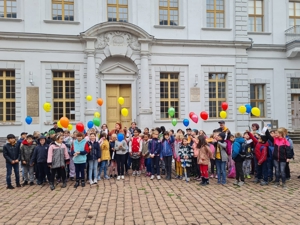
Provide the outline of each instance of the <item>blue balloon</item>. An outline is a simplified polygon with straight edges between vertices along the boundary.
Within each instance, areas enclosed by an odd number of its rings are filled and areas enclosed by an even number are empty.
[[[93,121],[89,121],[87,124],[87,127],[90,129],[94,126]]]
[[[245,107],[246,107],[246,111],[248,114],[252,112],[251,111],[252,108],[250,104],[246,104]]]
[[[189,120],[188,119],[184,119],[183,122],[183,123],[185,127],[189,126]]]
[[[118,142],[119,141],[120,142],[124,140],[124,134],[120,133],[117,135]]]
[[[32,122],[32,117],[28,116],[27,116],[25,120],[25,121],[29,126]]]

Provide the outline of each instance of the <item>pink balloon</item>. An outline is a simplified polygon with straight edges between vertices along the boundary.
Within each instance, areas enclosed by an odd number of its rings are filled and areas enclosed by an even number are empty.
[[[194,123],[198,123],[198,116],[195,114],[194,113],[191,117],[191,119]]]
[[[192,115],[196,114],[194,112],[190,112],[189,115],[190,118],[192,118]]]

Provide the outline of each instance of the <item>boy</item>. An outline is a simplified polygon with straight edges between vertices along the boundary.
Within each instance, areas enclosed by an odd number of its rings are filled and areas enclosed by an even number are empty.
[[[152,140],[150,140],[148,146],[148,150],[150,154],[152,171],[152,174],[150,179],[153,180],[154,178],[154,173],[155,175],[155,171],[157,175],[157,179],[159,180],[161,179],[160,174],[160,169],[159,165],[161,148],[161,143],[158,138],[159,133],[157,132],[159,131],[155,130],[152,135]],[[156,167],[156,172],[155,168]]]
[[[11,179],[12,169],[13,167],[16,179],[16,185],[17,187],[21,187],[20,183],[19,170],[19,165],[20,153],[19,149],[17,145],[15,136],[13,134],[9,134],[8,136],[7,134],[7,139],[8,143],[4,145],[3,150],[3,155],[6,161],[6,165],[7,173],[6,175],[7,189],[14,189],[14,188],[11,183]]]
[[[246,142],[246,152],[245,159],[243,163],[243,170],[245,178],[250,179],[251,179],[250,173],[251,171],[251,164],[253,157],[253,147],[254,149],[253,141],[251,140],[249,135],[245,131],[244,136],[244,138]]]
[[[236,133],[234,137],[232,135],[230,138],[231,141],[235,141],[233,142],[232,151],[232,159],[233,159],[235,163],[236,173],[236,180],[234,183],[234,185],[243,186],[244,182],[244,178],[243,165],[244,158],[240,155],[241,150],[244,146],[244,144],[246,144],[244,139],[240,133]]]

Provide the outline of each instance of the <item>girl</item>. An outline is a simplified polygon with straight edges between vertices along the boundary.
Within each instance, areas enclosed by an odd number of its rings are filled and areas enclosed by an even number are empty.
[[[149,134],[149,128],[145,127],[147,128],[144,128],[144,130],[143,134],[146,135],[144,134]]]
[[[195,176],[194,180],[198,180],[198,182],[201,178],[200,169],[199,171],[200,166],[199,168],[197,157],[198,158],[199,149],[197,148],[198,140],[199,142],[198,135],[194,135],[196,136],[192,136],[192,148],[194,153],[193,158],[192,166],[193,172],[195,175]],[[197,132],[198,134],[198,131]]]
[[[225,141],[225,133],[221,132],[223,133],[219,133],[217,137],[216,148],[214,157],[216,161],[217,172],[218,178],[218,184],[226,185],[226,163],[228,160],[228,156],[226,150],[227,144]]]
[[[148,150],[150,154],[151,162],[151,166],[152,174],[150,178],[152,181],[154,178],[155,172],[157,175],[157,179],[159,180],[161,179],[160,174],[160,168],[159,164],[161,148],[161,143],[158,138],[159,133],[156,129],[152,134],[152,138],[149,143],[148,146]]]
[[[124,134],[119,134],[117,139],[116,140],[117,136],[115,133],[113,136],[112,134],[112,138],[115,138],[115,144],[114,148],[116,156],[115,154],[115,156],[117,164],[117,171],[118,173],[117,180],[121,180],[120,179],[124,180],[124,169],[126,156],[127,150],[128,147],[126,142],[124,139]]]
[[[188,139],[187,138],[183,138],[183,141],[179,151],[178,154],[181,160],[181,163],[182,167],[186,167],[186,177],[182,180],[186,180],[188,183],[190,180],[189,176],[190,174],[190,168],[192,164],[193,150],[189,145],[188,143]]]
[[[213,134],[209,137],[211,138],[206,139],[206,140],[210,147],[211,151],[213,154],[214,156],[215,150],[215,145],[217,142],[216,137],[218,136],[215,134]],[[215,158],[211,159],[210,160],[211,170],[211,174],[210,178],[214,178],[214,176],[217,180],[217,173],[215,176],[215,169],[216,167]]]
[[[141,173],[145,173],[146,171],[146,159],[144,155],[143,155],[141,151],[140,164],[140,166],[139,171],[140,169]],[[143,144],[144,136],[145,135],[141,133],[139,136],[140,136],[142,144]],[[143,151],[143,148],[142,149]]]
[[[84,187],[85,187],[85,176],[84,171],[86,164],[87,156],[87,152],[85,151],[85,147],[86,141],[84,138],[84,134],[82,133],[77,133],[77,138],[73,143],[71,151],[71,155],[73,155],[73,159],[75,166],[76,178],[76,182],[74,186],[74,188],[77,188],[79,186],[79,182],[81,179],[81,186]]]
[[[146,176],[150,177],[151,175],[151,159],[149,155],[148,145],[149,143],[149,134],[144,134],[143,140],[142,143],[142,157],[144,158],[145,162],[144,164],[146,165],[147,172],[145,176]]]
[[[245,131],[244,136],[244,138],[246,142],[246,155],[245,159],[243,163],[243,171],[245,178],[250,179],[251,179],[250,173],[251,169],[251,162],[253,158],[253,146],[254,148],[253,142],[250,138],[250,136]]]
[[[160,156],[161,160],[164,160],[166,172],[167,173],[166,178],[166,180],[171,180],[172,159],[173,154],[173,150],[172,145],[174,142],[174,137],[167,131],[165,131],[162,142],[161,152]]]
[[[67,148],[65,144],[63,144],[64,137],[59,134],[55,136],[55,142],[52,143],[49,148],[48,151],[47,163],[51,170],[51,174],[49,182],[50,185],[50,189],[53,190],[55,189],[54,182],[55,174],[57,173],[59,177],[62,177],[63,181],[62,189],[66,187],[66,178],[65,167],[69,162],[69,156]]]
[[[198,152],[197,162],[199,165],[200,170],[202,177],[202,182],[199,184],[205,186],[209,184],[208,166],[210,161],[213,157],[212,153],[206,141],[206,139],[204,135],[199,135],[198,138],[197,148]]]
[[[183,137],[184,136],[180,133],[177,133],[175,137],[174,146],[174,154],[173,156],[175,161],[176,175],[177,175],[176,178],[178,179],[182,179],[182,167],[180,157],[178,153],[179,153],[179,150],[182,143]]]
[[[132,168],[133,172],[132,176],[140,176],[140,170],[139,172],[140,166],[140,156],[142,149],[142,140],[139,136],[139,134],[142,132],[138,129],[136,129],[133,131],[133,135],[134,135],[129,143],[129,152],[132,159]]]
[[[67,146],[69,155],[70,157],[71,155],[71,148],[73,140],[71,136],[70,137],[70,132],[69,130],[65,130],[64,133],[64,141],[63,141],[66,146]],[[71,178],[71,180],[74,180],[75,172],[75,168],[74,164],[73,159],[71,161],[71,156],[70,159],[70,163],[67,167],[67,178]]]
[[[101,163],[98,176],[98,180],[101,180],[101,174],[103,169],[104,171],[104,179],[109,179],[109,176],[107,174],[107,170],[108,162],[111,158],[110,157],[109,142],[108,142],[106,133],[102,133],[100,136],[100,140],[101,156]]]
[[[117,168],[115,147],[115,143],[117,136],[118,135],[114,134],[111,136],[111,140],[109,141],[110,149],[110,154],[111,158],[110,165],[110,178],[115,177],[115,178],[117,177],[116,172],[117,174]]]

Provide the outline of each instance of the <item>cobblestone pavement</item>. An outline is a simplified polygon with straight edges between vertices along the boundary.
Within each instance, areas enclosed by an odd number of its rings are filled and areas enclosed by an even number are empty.
[[[296,179],[300,172],[300,149],[300,145],[296,145],[295,160],[291,162],[292,180],[287,182],[287,191],[280,187],[276,188],[271,185],[264,187],[254,184],[249,181],[242,187],[233,186],[233,179],[228,179],[228,184],[224,186],[217,185],[215,179],[210,180],[210,186],[202,187],[195,181],[188,183],[174,179],[172,181],[156,180],[152,181],[144,176],[138,177],[125,177],[125,181],[108,180],[101,180],[97,185],[73,188],[74,182],[68,182],[67,188],[62,189],[59,184],[53,192],[48,186],[28,186],[12,190],[6,190],[5,177],[6,171],[4,157],[0,154],[0,176],[1,180],[0,187],[0,224],[64,224],[123,224],[127,225],[152,224],[188,224],[192,225],[201,224],[300,224],[300,179]]]

